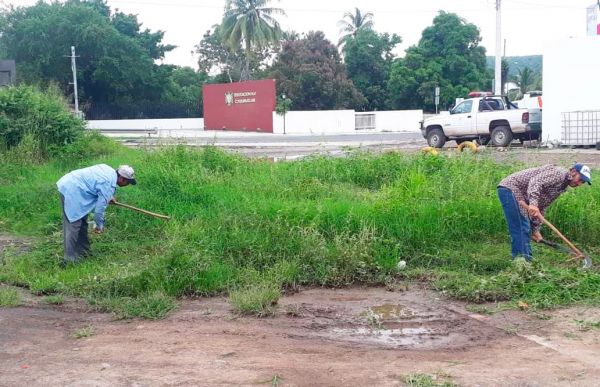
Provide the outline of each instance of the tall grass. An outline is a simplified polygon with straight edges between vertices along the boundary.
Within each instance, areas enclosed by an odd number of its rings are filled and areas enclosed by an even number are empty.
[[[0,268],[0,280],[27,286],[40,294],[66,293],[89,298],[93,302],[116,311],[119,298],[131,306],[122,315],[143,315],[150,304],[161,315],[172,307],[169,299],[186,295],[211,295],[230,292],[244,297],[256,284],[269,284],[280,290],[305,285],[342,286],[354,283],[383,284],[398,276],[431,280],[435,286],[453,296],[476,301],[524,298],[544,307],[575,302],[599,302],[600,296],[593,288],[600,276],[593,271],[581,276],[576,270],[560,266],[562,257],[541,247],[535,249],[541,275],[524,275],[511,264],[506,227],[495,189],[498,181],[521,165],[499,165],[484,156],[437,157],[420,155],[350,153],[344,158],[312,157],[294,162],[278,163],[248,159],[212,148],[198,150],[176,147],[150,152],[107,146],[100,156],[88,158],[60,158],[48,163],[22,168],[14,164],[0,167],[0,205],[1,226],[5,231],[40,236],[40,245],[24,256],[6,258],[7,264]],[[59,204],[54,182],[70,169],[100,162],[116,165],[126,163],[135,166],[139,184],[116,192],[120,201],[173,216],[168,223],[119,208],[108,208],[105,234],[93,237],[94,258],[62,271],[57,264],[62,253]],[[546,216],[584,248],[599,251],[594,235],[600,235],[600,221],[591,215],[600,209],[597,186],[583,187],[563,195]],[[586,284],[579,292],[560,287],[560,283],[578,283]],[[396,266],[399,259],[407,261],[407,269],[399,272]],[[159,293],[158,301],[143,301]],[[550,291],[544,300],[535,297]]]

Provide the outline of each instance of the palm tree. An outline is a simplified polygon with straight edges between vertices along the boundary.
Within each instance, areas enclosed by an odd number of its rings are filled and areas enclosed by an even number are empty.
[[[338,45],[339,46],[343,45],[348,39],[356,37],[359,30],[364,29],[369,29],[373,27],[373,13],[369,12],[363,14],[358,8],[355,8],[354,15],[350,12],[346,12],[343,17],[343,19],[338,22],[338,27],[340,27],[340,33],[344,34],[340,39]]]
[[[274,17],[275,14],[286,15],[283,10],[278,8],[266,7],[270,0],[227,0],[223,20],[220,27],[220,31],[223,41],[230,47],[234,49],[243,44],[246,54],[244,70],[242,72],[242,80],[246,80],[250,78],[250,74],[249,65],[253,48],[261,49],[271,43],[278,42],[283,33],[278,22]]]
[[[519,88],[520,88],[521,94],[525,94],[527,91],[531,90],[531,87],[535,85],[537,80],[536,74],[528,67],[523,67],[525,68],[519,69],[518,73],[514,79],[514,81]]]

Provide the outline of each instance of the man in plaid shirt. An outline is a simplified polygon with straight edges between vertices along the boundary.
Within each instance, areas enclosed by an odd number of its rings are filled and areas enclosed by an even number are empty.
[[[513,260],[520,256],[530,262],[532,258],[532,252],[530,242],[530,236],[535,242],[540,242],[543,238],[540,232],[540,216],[544,215],[545,209],[569,187],[577,187],[586,182],[591,185],[591,171],[588,166],[578,163],[570,169],[563,168],[553,165],[546,165],[521,171],[508,176],[500,182],[497,189],[499,198],[503,208],[511,239]],[[520,207],[518,202],[524,202],[528,205],[527,209]]]

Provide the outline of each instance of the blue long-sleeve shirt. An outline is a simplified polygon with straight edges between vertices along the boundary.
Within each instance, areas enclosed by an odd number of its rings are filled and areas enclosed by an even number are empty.
[[[113,198],[117,184],[117,172],[111,167],[104,164],[100,164],[94,166],[72,171],[61,178],[57,183],[58,190],[64,197],[64,208],[66,216],[70,222],[77,221],[94,210],[94,219],[97,228],[103,229],[104,225],[104,213],[109,202]]]

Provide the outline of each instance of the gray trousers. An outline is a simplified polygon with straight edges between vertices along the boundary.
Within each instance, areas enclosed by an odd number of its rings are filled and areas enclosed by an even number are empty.
[[[90,250],[90,243],[88,235],[88,228],[87,215],[80,219],[70,223],[64,211],[64,196],[60,194],[63,222],[63,232],[64,254],[64,263],[71,263],[78,262],[82,256],[83,257],[89,254]]]

